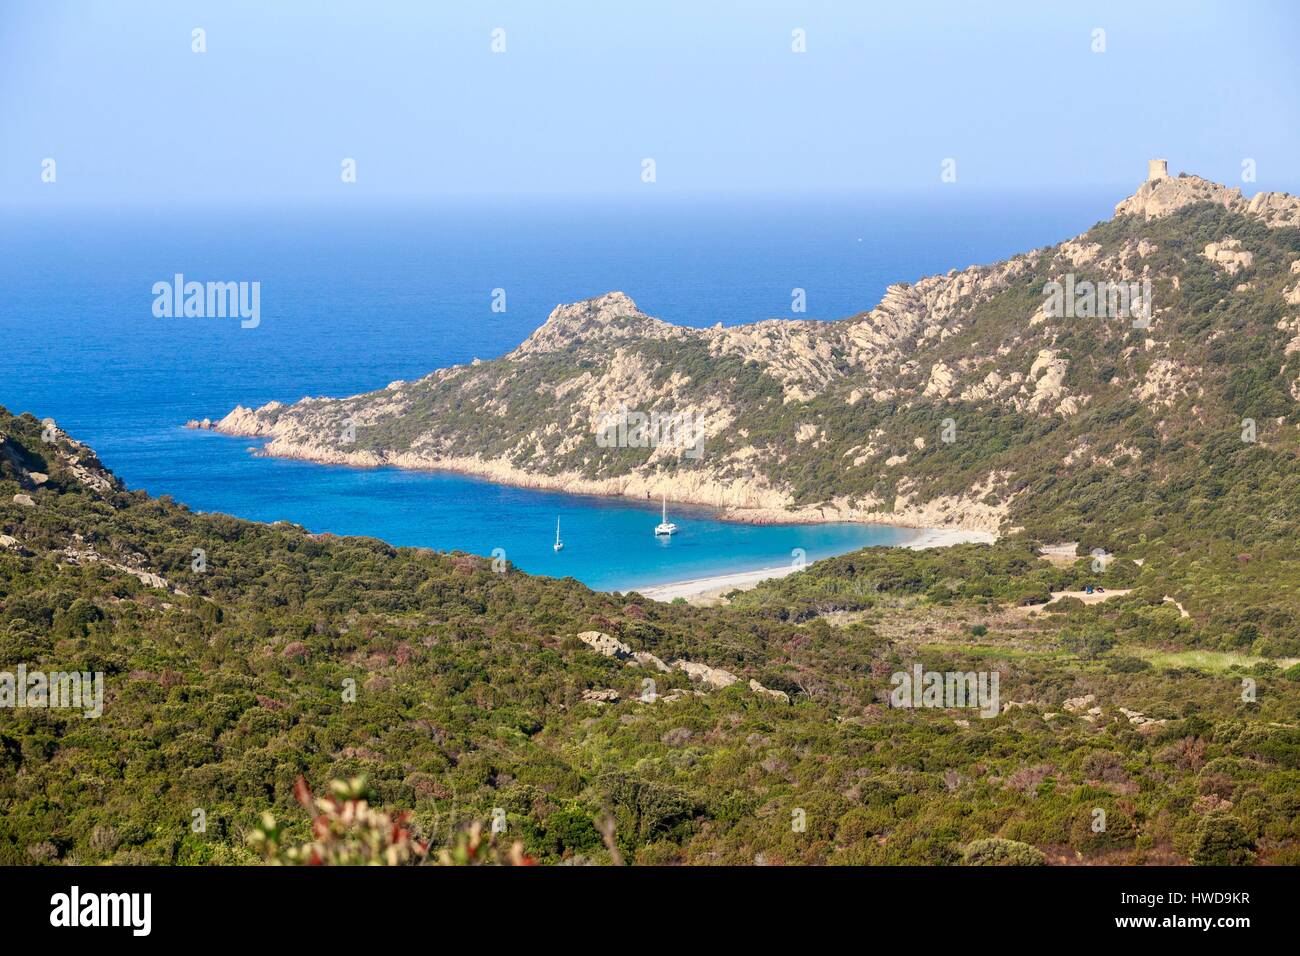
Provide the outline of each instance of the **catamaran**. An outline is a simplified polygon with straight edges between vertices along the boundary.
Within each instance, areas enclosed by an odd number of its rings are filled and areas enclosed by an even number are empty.
[[[561,551],[564,546],[560,536],[560,520],[557,516],[556,537],[555,542],[552,549],[557,552]]]
[[[678,529],[677,525],[668,521],[666,514],[666,493],[663,498],[663,507],[661,524],[657,525],[654,532],[656,536],[664,535],[669,536],[675,534]]]

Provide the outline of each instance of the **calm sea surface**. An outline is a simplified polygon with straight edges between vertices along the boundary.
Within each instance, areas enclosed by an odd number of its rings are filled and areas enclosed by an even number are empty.
[[[900,543],[910,532],[873,526],[750,526],[714,521],[707,511],[675,507],[672,515],[683,531],[668,542],[655,540],[656,505],[500,487],[455,475],[341,468],[254,458],[248,440],[182,429],[186,419],[221,416],[235,405],[354,394],[451,364],[502,355],[523,340],[555,306],[619,288],[651,315],[694,327],[790,316],[791,289],[806,289],[808,318],[836,319],[874,307],[889,283],[986,262],[1072,236],[1109,214],[1114,198],[1101,194],[1071,197],[985,196],[949,199],[670,200],[661,204],[537,204],[255,209],[188,208],[155,210],[0,208],[0,405],[54,419],[74,436],[90,443],[128,484],[208,510],[264,521],[286,519],[318,531],[376,536],[392,543],[487,554],[501,547],[512,563],[532,573],[575,577],[595,588],[615,589],[788,564],[796,547],[815,559],[873,544]],[[261,282],[261,324],[248,330],[232,319],[157,319],[152,314],[152,285],[179,272],[189,279]],[[492,289],[506,291],[507,312],[491,312]],[[566,546],[558,555],[551,548],[558,516]]]

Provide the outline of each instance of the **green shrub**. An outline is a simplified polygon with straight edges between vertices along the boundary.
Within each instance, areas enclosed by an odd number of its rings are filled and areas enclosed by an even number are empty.
[[[1036,848],[1028,844],[1017,841],[998,838],[974,840],[962,849],[962,865],[971,866],[1036,866],[1045,865],[1046,861],[1044,855]]]
[[[1190,855],[1192,862],[1197,865],[1208,866],[1229,866],[1250,864],[1254,859],[1254,844],[1239,821],[1233,817],[1221,815],[1212,815],[1205,818],[1197,829]]]

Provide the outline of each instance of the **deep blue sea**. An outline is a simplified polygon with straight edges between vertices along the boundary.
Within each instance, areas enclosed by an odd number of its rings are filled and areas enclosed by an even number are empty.
[[[505,354],[542,323],[555,305],[619,289],[651,315],[693,327],[791,316],[791,289],[806,289],[808,318],[836,319],[874,307],[888,284],[1000,258],[1075,235],[1109,214],[1117,195],[1101,191],[1073,196],[838,197],[599,203],[561,201],[395,206],[147,209],[0,207],[0,405],[54,419],[73,436],[90,443],[128,484],[209,511],[266,521],[286,519],[318,531],[376,536],[394,544],[489,554],[497,547],[526,572],[572,577],[606,590],[789,564],[793,548],[803,548],[810,560],[872,544],[899,543],[908,531],[856,525],[758,527],[714,521],[706,510],[672,508],[682,532],[669,542],[654,540],[657,508],[641,503],[514,489],[446,474],[347,469],[253,457],[248,440],[182,429],[188,418],[220,417],[236,405],[354,394],[451,364]],[[261,325],[244,330],[236,319],[154,318],[152,285],[177,273],[188,279],[261,282]],[[507,312],[492,312],[492,289],[505,289]],[[559,516],[566,546],[558,555],[550,548]]]

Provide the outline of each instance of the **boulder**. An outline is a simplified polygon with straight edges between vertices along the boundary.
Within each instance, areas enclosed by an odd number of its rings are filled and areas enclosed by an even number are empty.
[[[1230,238],[1218,243],[1210,243],[1206,245],[1202,253],[1203,257],[1222,267],[1231,275],[1242,269],[1249,269],[1253,264],[1253,253],[1241,249],[1241,244],[1239,240]]]
[[[598,653],[621,660],[632,659],[632,652],[629,646],[607,634],[596,631],[578,633],[577,637]]]
[[[632,653],[632,660],[637,664],[644,667],[652,668],[658,671],[667,673],[671,671],[671,668],[655,655],[648,652],[640,651]]]
[[[686,673],[692,681],[701,685],[707,689],[718,690],[729,686],[739,680],[737,676],[725,670],[679,659],[672,663],[673,667]]]
[[[779,700],[784,703],[789,703],[789,696],[784,692],[766,688],[761,683],[751,678],[748,683],[750,690],[757,694],[767,696]]]
[[[1094,704],[1097,697],[1093,694],[1088,694],[1081,697],[1068,699],[1064,702],[1063,707],[1067,712],[1074,713],[1087,710],[1089,706]]]

